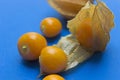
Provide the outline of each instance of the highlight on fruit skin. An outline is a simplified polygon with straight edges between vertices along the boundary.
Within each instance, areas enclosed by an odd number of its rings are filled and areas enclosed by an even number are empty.
[[[46,76],[41,80],[65,80],[63,77],[57,74],[51,74]]]
[[[40,53],[43,48],[47,46],[47,42],[45,38],[40,34],[35,32],[29,32],[24,34],[19,38],[17,48],[18,46],[18,50],[23,59],[26,60],[32,61],[38,59],[39,59]]]
[[[66,69],[67,63],[67,56],[63,50],[55,46],[49,46],[45,47],[43,50],[42,48],[41,54],[39,58],[40,68],[40,74],[47,74],[58,73],[64,71],[65,67]]]
[[[92,2],[93,4],[93,0],[52,0],[48,0],[48,3],[57,11],[66,18],[69,19],[71,19],[75,17],[77,13],[81,10],[82,6],[83,8],[87,2],[88,1]]]

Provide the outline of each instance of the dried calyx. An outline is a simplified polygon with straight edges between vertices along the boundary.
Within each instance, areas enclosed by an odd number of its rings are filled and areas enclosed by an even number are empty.
[[[77,14],[75,18],[69,21],[67,25],[71,33],[77,38],[79,43],[85,48],[88,50],[95,52],[98,51],[103,51],[105,48],[110,38],[109,31],[110,33],[111,27],[112,29],[114,25],[113,20],[114,17],[111,11],[107,8],[105,4],[101,2],[97,2],[99,3],[96,5],[94,5],[89,2],[88,2],[85,7],[81,9],[81,11]]]
[[[69,21],[67,25],[69,29],[72,34],[66,36],[61,38],[57,44],[55,45],[58,47],[62,48],[66,53],[68,57],[68,64],[66,68],[66,70],[70,69],[89,58],[95,52],[100,51],[104,51],[105,48],[110,39],[109,31],[113,28],[114,24],[113,19],[114,17],[112,13],[106,6],[103,2],[98,2],[97,5],[92,4],[91,2],[87,2],[85,6],[86,7],[83,7],[73,19]]]
[[[83,6],[86,6],[84,5],[88,2],[86,1],[90,1],[93,2],[93,0],[48,0],[49,4],[55,9],[62,15],[66,18],[68,19],[72,19],[74,16],[75,18],[75,16],[80,10]]]

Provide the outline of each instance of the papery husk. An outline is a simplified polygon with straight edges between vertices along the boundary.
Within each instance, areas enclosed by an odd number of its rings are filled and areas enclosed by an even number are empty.
[[[84,5],[88,2],[86,1],[90,1],[93,2],[93,0],[48,0],[48,3],[62,15],[66,18],[69,19],[71,19],[75,17],[76,15],[80,10],[83,6],[86,6]]]
[[[65,71],[75,67],[76,66],[80,63],[86,60],[90,57],[91,57],[93,53],[91,52],[89,52],[82,47],[74,36],[70,34],[71,35],[68,35],[64,37],[63,36],[55,46],[59,47],[59,48],[63,49],[66,54],[68,58],[68,61],[67,66],[65,70]]]
[[[86,50],[90,50],[94,52],[99,51],[104,51],[104,49],[105,49],[108,42],[109,42],[110,38],[109,31],[110,33],[111,28],[113,28],[114,24],[113,19],[114,17],[112,13],[106,6],[103,2],[99,2],[97,3],[99,4],[95,5],[90,2],[87,2],[86,6],[82,8],[80,12],[77,14],[75,18],[67,22],[69,23],[67,25],[70,31],[73,35],[75,35],[77,27],[79,27],[79,26],[83,20],[87,18],[91,18],[92,22],[91,20],[92,27],[90,28],[92,28],[93,36],[93,42],[95,42],[91,45],[93,45],[92,49],[90,46],[89,48],[87,47],[83,44],[82,46],[86,48],[88,49]]]
[[[86,6],[81,9],[81,11],[77,14],[75,18],[69,21],[68,20],[68,25],[67,25],[70,30],[70,31],[72,34],[62,37],[56,45],[58,47],[64,50],[64,51],[68,57],[68,64],[65,70],[65,71],[75,67],[76,66],[89,58],[97,51],[103,51],[105,48],[107,44],[110,39],[110,37],[109,33],[111,29],[112,27],[113,29],[114,24],[113,19],[114,17],[112,13],[106,6],[103,2],[98,2],[98,4],[96,5],[94,5],[89,2],[87,2]],[[86,18],[90,18],[88,17],[92,18],[92,28],[94,35],[94,39],[93,39],[95,43],[93,45],[95,46],[91,49],[93,50],[86,49],[84,45],[81,45],[78,41],[75,36],[75,32],[80,23],[81,22]]]

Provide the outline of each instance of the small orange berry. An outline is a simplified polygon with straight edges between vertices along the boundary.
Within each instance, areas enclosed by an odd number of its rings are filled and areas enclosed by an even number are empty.
[[[44,48],[41,52],[41,56],[39,58],[40,66],[41,70],[40,68],[41,72],[48,74],[54,73],[58,73],[62,71],[66,68],[67,64],[67,57],[63,50],[57,47],[53,46],[48,46]]]
[[[42,79],[45,80],[65,80],[63,77],[57,74],[53,74],[49,75]]]
[[[56,18],[50,17],[43,19],[40,25],[40,28],[43,34],[47,37],[55,37],[56,36],[61,32],[62,26],[61,22]]]
[[[92,48],[93,48],[93,42],[94,44],[93,40],[94,42],[93,38],[93,34],[92,27],[91,18],[87,18],[81,22],[79,26],[80,27],[77,27],[75,35],[76,35],[76,37],[80,43],[80,44],[89,49]]]
[[[45,38],[41,35],[35,32],[29,32],[25,34],[24,34],[19,38],[18,43],[18,49],[20,53],[20,55],[24,58],[22,59],[29,60],[34,60],[39,59],[40,53],[42,49],[43,48],[47,46],[47,43]]]

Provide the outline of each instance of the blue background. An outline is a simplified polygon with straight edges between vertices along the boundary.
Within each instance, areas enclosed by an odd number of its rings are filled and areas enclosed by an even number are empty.
[[[39,25],[41,20],[47,17],[55,17],[61,20],[61,21],[63,25],[63,29],[60,35],[56,37],[51,39],[47,39],[48,41],[48,45],[51,45],[57,42],[60,37],[70,33],[66,27],[66,20],[57,12],[47,3],[47,0],[0,0],[0,80],[36,80],[36,77],[39,73],[39,66],[38,62],[34,62],[30,63],[23,60],[19,54],[17,47],[17,42],[19,37],[23,34],[27,32],[37,32],[41,34],[40,30],[39,29]],[[67,80],[120,80],[120,0],[104,0],[104,1],[112,11],[114,13],[115,17],[114,22],[115,20],[115,28],[111,31],[110,36],[111,34],[111,39],[106,49],[102,54],[100,53],[96,54],[91,58],[85,62],[79,65],[75,68],[64,73],[61,73],[62,76]],[[38,79],[41,80],[42,78]]]

